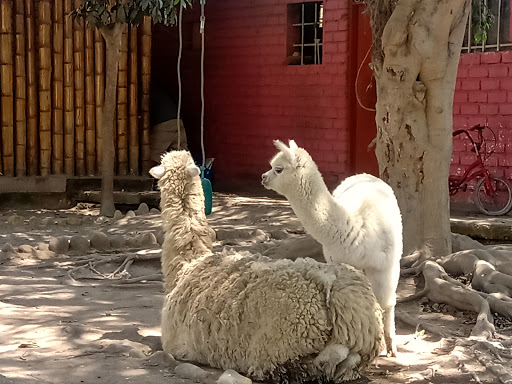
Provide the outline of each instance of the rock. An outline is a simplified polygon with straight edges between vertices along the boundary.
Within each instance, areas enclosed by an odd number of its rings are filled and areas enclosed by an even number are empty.
[[[121,249],[126,247],[126,242],[125,238],[121,235],[115,235],[110,237],[110,242],[111,248],[113,248],[115,250]]]
[[[212,241],[213,242],[215,242],[217,238],[217,235],[215,231],[210,227],[208,227],[209,234]]]
[[[164,244],[163,243],[165,238],[163,229],[161,228],[160,228],[155,232],[155,236],[157,240],[157,243],[160,245]]]
[[[82,224],[85,225],[89,225],[93,223],[94,222],[94,218],[91,216],[84,216],[82,220]]]
[[[188,379],[196,381],[200,381],[204,380],[209,376],[208,372],[197,366],[189,363],[183,363],[176,366],[175,371],[176,375],[184,379]]]
[[[156,236],[152,233],[151,232],[147,232],[140,235],[139,234],[140,238],[139,243],[141,247],[153,246],[157,244],[158,244]]]
[[[5,376],[0,374],[0,384],[15,384],[14,381],[10,379]]]
[[[48,251],[49,249],[49,244],[43,243],[39,243],[36,248],[37,250],[44,251]]]
[[[258,242],[263,242],[267,240],[267,236],[264,231],[261,230],[261,229],[257,229],[250,233],[250,237],[251,241]]]
[[[121,211],[119,210],[117,210],[114,212],[113,219],[115,221],[119,220],[123,218],[123,215]]]
[[[34,216],[33,216],[29,218],[28,222],[29,226],[31,229],[35,229],[39,228],[40,224],[39,225],[39,220]]]
[[[102,251],[110,249],[111,244],[109,239],[107,235],[104,233],[97,231],[92,234],[92,235],[90,239],[90,246],[98,250]]]
[[[33,254],[32,255],[36,258],[40,260],[47,260],[52,258],[55,256],[55,252],[48,250],[34,250]]]
[[[216,232],[216,240],[221,241],[229,239],[233,239],[238,237],[238,230],[234,229],[217,229]]]
[[[108,354],[124,354],[129,352],[132,348],[132,346],[119,343],[112,343],[107,346],[103,351]]]
[[[147,215],[149,212],[149,208],[147,204],[143,202],[144,203],[141,203],[135,213],[136,213],[137,216]]]
[[[89,240],[82,236],[78,235],[75,235],[71,237],[70,242],[70,248],[72,251],[85,252],[90,248],[90,244]]]
[[[143,352],[143,351],[139,349],[133,348],[128,352],[128,356],[132,358],[137,358],[142,359],[146,357],[146,356]]]
[[[16,254],[17,252],[15,248],[9,243],[5,243],[2,248],[1,251],[4,253],[9,253]]]
[[[126,246],[129,248],[140,248],[140,242],[141,238],[140,235],[135,235],[131,236],[128,236],[128,238],[126,241]]]
[[[228,369],[221,375],[217,382],[219,384],[252,384],[252,380],[251,379],[246,377],[231,369]]]
[[[94,220],[94,223],[98,225],[102,225],[108,223],[110,219],[105,216],[101,216],[95,219],[97,220]]]
[[[25,244],[18,247],[18,252],[23,253],[28,253],[30,254],[35,253],[35,248],[29,245]]]
[[[24,224],[23,220],[19,215],[15,214],[8,218],[8,224],[14,227],[18,226],[22,226]]]
[[[295,260],[298,258],[305,258],[307,257],[312,258],[319,262],[325,262],[325,261],[321,244],[308,235],[300,238],[292,238],[284,240],[279,243],[274,247],[269,249],[262,254],[273,259],[288,259]]]
[[[287,239],[291,236],[290,235],[286,230],[282,230],[276,230],[271,232],[270,234],[271,238],[278,240],[282,240]]]
[[[58,218],[57,221],[57,226],[61,226],[64,227],[68,225],[67,220],[66,218]]]
[[[177,363],[173,356],[163,351],[157,351],[147,358],[147,362],[149,366],[150,365],[165,367],[173,366],[175,367]]]
[[[49,225],[50,223],[49,224],[50,219],[48,218],[43,218],[42,220],[41,218],[40,225],[40,226],[45,227]]]
[[[69,249],[69,242],[67,238],[63,237],[54,237],[50,238],[49,246],[49,250],[54,252],[58,254],[62,254],[67,252]]]
[[[67,218],[66,221],[67,225],[73,226],[77,226],[81,225],[81,220],[79,218],[75,217],[69,217],[71,218]]]
[[[149,212],[152,214],[160,215],[161,213],[159,209],[155,208],[151,208]]]
[[[135,212],[131,210],[130,210],[126,213],[125,218],[129,218],[134,217],[136,216]]]
[[[0,254],[0,261],[5,260],[9,260],[17,256],[17,252],[15,248],[9,243],[5,243],[2,248]]]

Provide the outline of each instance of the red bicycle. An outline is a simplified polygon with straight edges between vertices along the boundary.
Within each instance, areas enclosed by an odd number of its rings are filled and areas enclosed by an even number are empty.
[[[475,161],[467,167],[462,175],[449,175],[449,191],[451,196],[455,194],[461,189],[466,192],[469,181],[477,178],[474,188],[474,196],[476,204],[481,212],[493,216],[503,215],[510,211],[512,207],[512,187],[508,180],[497,176],[491,175],[485,165],[485,161],[494,153],[496,141],[496,136],[493,130],[487,126],[476,125],[468,129],[460,129],[453,132],[453,137],[464,135],[468,138],[472,145],[472,150],[476,155]],[[476,139],[471,135],[472,131],[476,133]]]

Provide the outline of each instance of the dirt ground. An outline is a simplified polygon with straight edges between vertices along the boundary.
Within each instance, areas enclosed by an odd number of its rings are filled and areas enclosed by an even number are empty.
[[[173,371],[178,362],[165,360],[161,353],[152,354],[160,349],[160,310],[164,299],[161,282],[152,280],[159,272],[158,245],[154,240],[161,241],[160,216],[153,213],[116,220],[98,220],[98,207],[82,204],[72,209],[57,211],[0,211],[0,299],[0,384],[17,383],[110,383],[160,383],[187,384],[195,381],[182,378]],[[476,320],[473,313],[464,313],[447,306],[422,301],[396,306],[400,319],[407,316],[417,322],[438,326],[445,334],[445,339],[424,331],[422,326],[416,327],[397,320],[398,357],[392,358],[381,356],[366,374],[366,378],[356,381],[388,384],[413,383],[500,383],[487,369],[474,345],[463,344]],[[280,257],[280,253],[296,256],[318,256],[318,248],[305,246],[286,248],[286,244],[310,244],[287,202],[279,199],[246,197],[231,195],[214,195],[214,213],[208,217],[211,225],[217,232],[218,238],[215,244],[217,251],[224,246],[261,252]],[[55,253],[48,249],[51,238],[64,239],[77,235],[90,239],[97,230],[128,243],[99,251],[92,248]],[[135,259],[127,273],[111,275],[129,255],[157,255],[146,260]],[[414,277],[400,280],[399,297],[409,295],[416,290]],[[220,377],[221,371],[203,367],[210,373],[204,382],[213,383]],[[17,226],[11,225],[15,212],[24,221]],[[501,332],[510,337],[510,326],[504,322]],[[147,241],[140,240],[144,233],[154,233]],[[44,226],[34,224],[44,218],[50,218]]]

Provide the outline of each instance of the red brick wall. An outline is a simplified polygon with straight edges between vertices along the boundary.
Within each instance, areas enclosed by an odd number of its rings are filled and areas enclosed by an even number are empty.
[[[462,54],[459,66],[453,107],[454,119],[454,129],[468,128],[477,124],[487,124],[495,131],[498,141],[494,154],[488,159],[487,164],[492,173],[512,179],[512,51]],[[451,174],[462,174],[465,168],[475,160],[475,156],[470,150],[469,142],[460,138],[455,138],[453,144],[453,152],[451,170]],[[454,200],[467,199],[471,198],[465,194],[455,195]]]
[[[275,0],[224,0],[207,3],[206,102],[206,126],[207,157],[215,157],[214,169],[217,185],[259,185],[260,175],[269,168],[268,161],[277,152],[271,141],[293,139],[310,152],[328,184],[333,185],[349,173],[349,116],[348,53],[349,1],[324,0],[324,48],[322,65],[286,65],[287,5],[291,1]]]

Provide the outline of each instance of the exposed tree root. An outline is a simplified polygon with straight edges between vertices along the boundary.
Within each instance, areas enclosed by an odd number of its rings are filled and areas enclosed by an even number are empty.
[[[440,265],[432,261],[427,261],[422,264],[422,272],[425,279],[425,288],[420,292],[412,296],[399,301],[400,302],[415,300],[423,296],[434,302],[448,304],[462,310],[467,310],[474,311],[478,313],[476,324],[472,331],[471,335],[486,338],[491,338],[495,332],[492,315],[491,315],[489,303],[475,291],[468,288],[465,285],[449,276]]]
[[[158,273],[142,276],[132,277],[128,270],[135,261],[160,260],[161,251],[150,250],[148,251],[140,251],[136,253],[111,255],[107,256],[103,255],[97,255],[85,258],[77,262],[78,265],[70,270],[67,274],[68,278],[73,281],[81,279],[106,280],[115,280],[120,283],[127,284],[138,283],[148,281],[162,281],[162,275]],[[107,273],[101,272],[98,268],[103,265],[108,264],[116,264],[121,263],[114,271]]]
[[[400,321],[408,325],[415,327],[417,333],[421,327],[426,331],[434,335],[439,336],[443,338],[450,336],[450,333],[435,325],[420,321],[422,319],[415,318],[409,314],[402,311],[395,311],[395,318]]]
[[[428,249],[418,251],[402,260],[402,275],[413,274],[422,274],[425,281],[424,288],[419,292],[400,301],[404,302],[416,300],[422,297],[426,297],[433,302],[448,304],[460,310],[470,310],[478,313],[477,322],[470,335],[488,339],[494,336],[495,332],[494,321],[492,313],[498,313],[512,320],[512,264],[512,246],[485,246],[465,236],[459,235],[453,235],[453,242],[456,252],[436,260]],[[463,276],[471,283],[469,287],[450,276]]]

